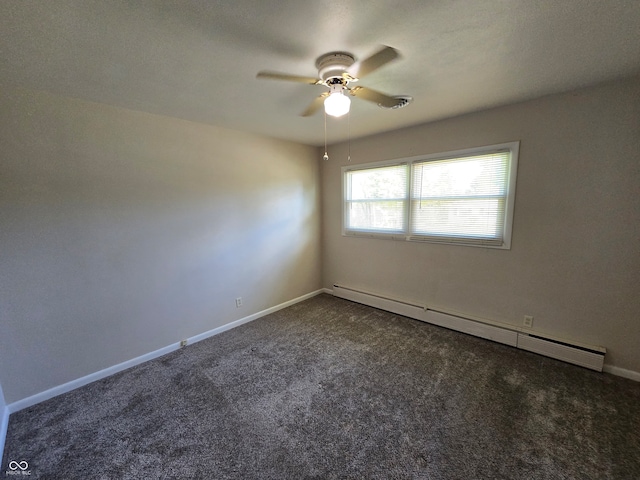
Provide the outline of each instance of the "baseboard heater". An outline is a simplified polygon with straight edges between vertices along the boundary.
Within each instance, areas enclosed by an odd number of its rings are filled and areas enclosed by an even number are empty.
[[[335,296],[436,325],[522,349],[601,372],[603,368],[606,351],[604,347],[587,345],[567,342],[563,340],[522,331],[517,327],[436,307],[427,306],[390,298],[382,295],[338,285],[333,285],[333,292]]]

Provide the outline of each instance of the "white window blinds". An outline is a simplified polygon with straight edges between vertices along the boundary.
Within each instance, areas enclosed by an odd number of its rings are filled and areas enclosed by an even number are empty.
[[[400,164],[381,167],[350,171],[346,171],[345,194],[345,225],[348,230],[366,232],[403,233],[406,229],[406,211],[408,186],[407,177],[408,164]]]
[[[510,150],[505,150],[486,154],[414,163],[412,167],[411,212],[410,232],[412,239],[451,242],[477,243],[491,245],[502,245],[508,190]]]
[[[510,249],[519,141],[502,144],[409,158],[393,161],[343,167],[344,197],[343,235],[363,235],[401,240],[433,242]]]

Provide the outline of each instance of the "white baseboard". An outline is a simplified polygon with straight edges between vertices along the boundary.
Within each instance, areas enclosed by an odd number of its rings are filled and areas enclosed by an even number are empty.
[[[180,343],[178,342],[102,370],[55,387],[9,404],[6,408],[7,424],[9,414],[29,407],[88,384],[115,374],[132,367],[165,355],[181,348]],[[322,289],[304,295],[278,305],[221,326],[187,339],[187,344],[195,343],[228,330],[275,312],[323,293]]]
[[[518,339],[517,348],[529,351],[594,370],[600,372],[603,370],[604,360],[604,354],[582,350],[571,346],[549,341],[543,338],[538,338],[534,336],[525,335],[518,333]]]
[[[322,292],[327,294],[334,295],[334,291],[331,289],[327,288],[323,288],[322,291]]]
[[[604,364],[603,371],[607,373],[640,382],[640,372],[638,372],[613,366],[614,365]]]
[[[278,305],[224,325],[187,339],[188,344],[195,343],[228,330],[275,312],[323,293],[323,289],[320,289],[296,298]]]
[[[467,334],[497,342],[517,348],[518,340],[518,332],[513,331],[481,323],[473,320],[428,310],[425,313],[420,315],[420,320]]]
[[[124,370],[169,353],[180,348],[180,343],[175,343],[165,347],[110,367],[71,381],[17,401],[8,405],[9,412],[13,413],[50,399],[56,396],[60,395],[115,374]]]

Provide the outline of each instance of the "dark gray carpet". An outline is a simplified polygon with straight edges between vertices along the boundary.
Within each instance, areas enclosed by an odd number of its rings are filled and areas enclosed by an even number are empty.
[[[68,479],[152,479],[161,478],[252,479],[350,478],[362,479],[640,479],[640,383],[598,373],[328,296],[321,295],[194,345],[12,415],[0,475],[4,475],[11,461],[27,461],[33,478]]]

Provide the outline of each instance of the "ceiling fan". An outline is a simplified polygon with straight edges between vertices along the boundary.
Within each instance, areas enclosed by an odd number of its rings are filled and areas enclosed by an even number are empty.
[[[350,98],[345,94],[373,102],[384,108],[400,108],[406,106],[412,99],[407,96],[390,96],[369,88],[360,86],[349,86],[361,78],[382,67],[400,56],[397,50],[388,46],[383,46],[378,51],[357,63],[353,54],[338,51],[327,53],[317,58],[315,65],[318,70],[318,78],[301,76],[270,71],[262,71],[257,74],[257,78],[289,81],[314,85],[320,85],[328,87],[329,91],[321,94],[302,112],[300,116],[311,116],[320,109],[323,104],[328,115],[338,117],[347,113],[350,108]]]

